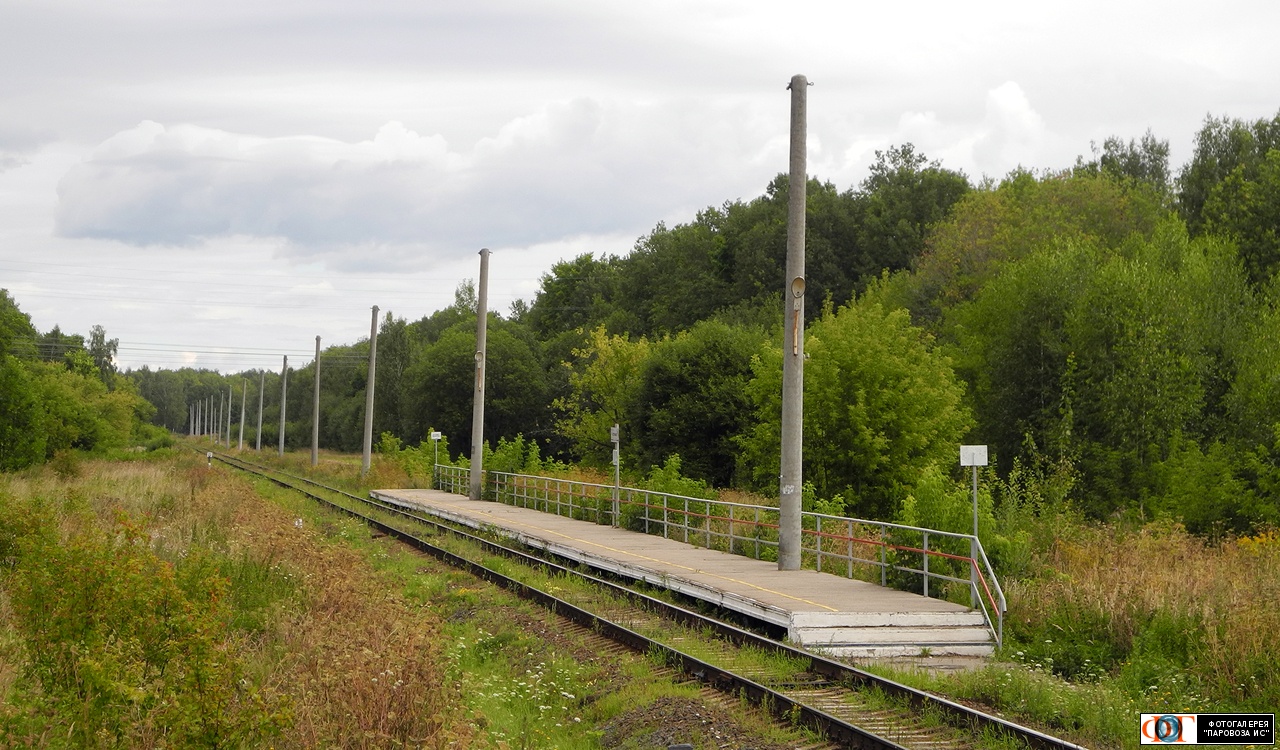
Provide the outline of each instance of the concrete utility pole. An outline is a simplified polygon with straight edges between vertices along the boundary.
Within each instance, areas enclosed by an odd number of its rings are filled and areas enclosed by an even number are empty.
[[[379,308],[375,304],[372,308],[372,318],[370,338],[370,351],[367,375],[365,409],[365,417],[362,462],[362,476],[367,475],[371,466],[375,381],[376,364],[377,330]]]
[[[232,417],[233,401],[233,387],[229,385],[227,398],[226,417],[226,439],[225,446],[229,451],[230,444]]]
[[[214,427],[214,440],[215,444],[221,444],[222,433],[223,395],[219,390],[218,397],[218,406],[215,414]]]
[[[247,385],[247,379],[242,377],[242,406],[240,418],[239,428],[238,451],[243,451],[244,433],[244,428],[246,413]]]
[[[470,499],[476,501],[481,500],[482,488],[483,456],[484,437],[483,432],[485,368],[487,343],[487,303],[488,271],[490,251],[486,248],[480,250],[481,260],[479,286],[477,300],[476,369],[473,405],[472,445],[469,493]]]
[[[193,435],[195,437],[199,437],[200,433],[200,402],[198,399],[193,406],[194,410]]]
[[[311,467],[318,466],[318,451],[320,404],[320,357],[321,337],[316,335],[315,363],[315,377],[313,403],[313,421],[311,455]]]
[[[260,452],[261,448],[261,439],[264,401],[265,370],[261,370],[260,375],[259,398],[257,424],[256,441],[256,451]]]
[[[614,469],[614,486],[612,492],[612,526],[616,527],[620,526],[620,425],[616,423],[611,427],[612,461]]]
[[[778,559],[778,570],[798,570],[801,565],[801,504],[803,480],[802,458],[803,424],[803,352],[805,248],[807,175],[806,165],[807,117],[806,111],[808,81],[803,75],[792,76],[789,86],[791,96],[789,198],[786,266],[786,288],[784,292],[784,345],[781,432],[780,515]]]
[[[278,452],[279,456],[283,457],[285,443],[287,380],[287,355],[283,355],[280,409],[279,445]]]

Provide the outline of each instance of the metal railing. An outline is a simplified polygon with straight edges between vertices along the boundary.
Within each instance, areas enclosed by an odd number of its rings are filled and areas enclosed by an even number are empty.
[[[970,589],[970,606],[981,611],[998,646],[1002,643],[1006,599],[981,542],[973,535],[802,511],[801,567],[863,580],[879,579],[879,584],[905,590],[918,590],[925,596],[945,595],[948,582]],[[655,491],[565,479],[485,471],[484,498],[595,523],[617,526],[758,559],[777,560],[779,508],[674,495]],[[433,487],[456,494],[468,494],[470,469],[436,464]]]

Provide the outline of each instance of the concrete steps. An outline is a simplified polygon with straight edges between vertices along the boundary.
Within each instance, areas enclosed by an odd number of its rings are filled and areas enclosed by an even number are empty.
[[[975,611],[963,612],[873,612],[851,613],[793,612],[788,635],[792,643],[840,657],[871,658],[916,656],[925,654],[940,656],[990,656],[994,651],[995,644],[981,614]]]

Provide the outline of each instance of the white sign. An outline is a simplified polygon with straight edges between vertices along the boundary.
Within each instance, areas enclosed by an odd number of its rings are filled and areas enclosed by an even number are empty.
[[[962,445],[960,448],[960,466],[988,466],[988,447],[985,445]]]
[[[611,442],[618,443],[620,439],[620,430],[619,425],[616,424],[611,427],[610,432],[610,438]]]
[[[439,441],[442,437],[442,433],[438,431],[432,431],[430,434],[430,439],[433,441]]]

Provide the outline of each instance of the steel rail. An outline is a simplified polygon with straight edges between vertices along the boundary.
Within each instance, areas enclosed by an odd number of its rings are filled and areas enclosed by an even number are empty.
[[[375,498],[364,498],[319,482],[214,451],[213,456],[226,464],[258,475],[281,486],[302,493],[361,520],[385,534],[502,587],[643,653],[656,650],[687,673],[722,689],[745,694],[783,719],[801,718],[805,725],[851,747],[900,748],[897,744],[799,702],[782,693],[698,659],[435,545],[414,535],[277,478],[274,473],[417,523],[425,524],[482,547],[487,552],[510,557],[549,574],[579,577],[683,625],[709,629],[736,646],[748,646],[808,662],[808,671],[848,687],[879,689],[919,710],[928,706],[976,732],[988,727],[1008,735],[1037,750],[1086,750],[1082,746],[857,668],[775,640],[642,593],[631,588],[477,536],[440,521],[410,512],[407,508]]]

